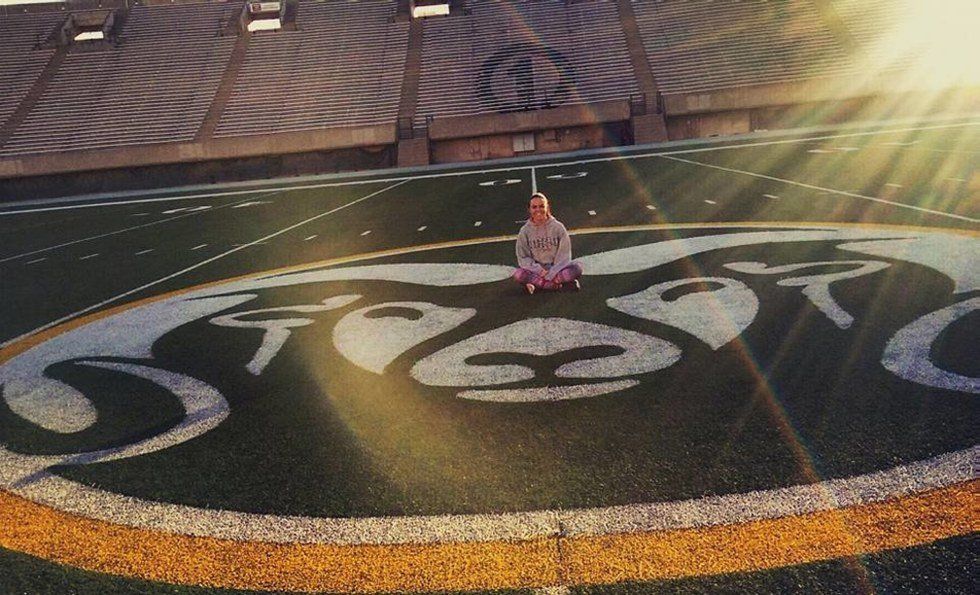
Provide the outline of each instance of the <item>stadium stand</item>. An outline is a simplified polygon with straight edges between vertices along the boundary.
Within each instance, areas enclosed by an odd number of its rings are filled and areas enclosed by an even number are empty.
[[[408,35],[408,21],[394,21],[395,4],[387,0],[363,0],[359,2],[324,2],[303,1],[299,3],[300,22],[297,30],[255,34],[249,43],[245,60],[228,103],[215,132],[214,137],[269,134],[330,128],[393,123],[397,116]]]
[[[829,4],[839,16],[847,29],[859,46],[856,51],[855,59],[860,63],[870,63],[889,71],[899,72],[908,66],[914,59],[915,47],[901,48],[888,47],[887,37],[909,19],[912,0],[830,0]]]
[[[214,4],[191,4],[133,7],[117,43],[99,51],[71,51],[40,99],[0,151],[0,157],[192,140],[209,107],[230,55],[235,38],[221,36],[224,26],[241,11],[241,3]]]
[[[0,96],[0,125],[5,124],[41,74],[54,53],[55,49],[42,47],[42,44],[65,17],[60,13],[36,13],[35,14],[15,15],[0,18],[0,69],[0,89],[4,89]]]
[[[769,2],[765,1],[715,2],[708,0],[692,0],[688,2],[665,2],[646,0],[634,2],[634,10],[651,66],[663,94],[700,92],[749,85],[792,82],[853,73],[854,63],[822,19],[812,2]]]
[[[621,25],[614,3],[604,0],[577,3],[549,0],[508,2],[487,0],[469,2],[465,13],[425,22],[417,120],[530,110],[616,99],[623,100],[640,94],[629,58]]]
[[[281,29],[248,33],[249,6],[242,0],[67,0],[63,3],[0,10],[0,187],[61,192],[72,176],[88,176],[87,188],[111,185],[100,171],[111,172],[125,188],[168,178],[181,168],[194,173],[175,177],[204,182],[382,167],[423,165],[744,133],[756,130],[821,125],[895,114],[927,100],[929,112],[974,113],[976,88],[941,96],[919,89],[913,46],[896,48],[895,30],[908,23],[911,0],[450,0],[450,15],[412,20],[409,0],[285,0],[279,4]],[[108,15],[105,40],[72,43],[65,33],[98,21],[96,13]]]

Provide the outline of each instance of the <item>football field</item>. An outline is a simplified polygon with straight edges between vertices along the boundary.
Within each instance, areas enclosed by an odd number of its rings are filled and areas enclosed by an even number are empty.
[[[765,135],[474,165],[0,204],[0,388],[0,593],[479,592],[564,593],[967,593],[977,584],[977,477],[980,377],[980,121],[969,120]],[[584,269],[581,291],[524,293],[512,279],[515,242],[532,191],[543,191],[572,235],[573,253]]]

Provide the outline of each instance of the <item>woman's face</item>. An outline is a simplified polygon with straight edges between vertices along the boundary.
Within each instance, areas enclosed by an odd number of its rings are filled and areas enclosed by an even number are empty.
[[[550,217],[550,210],[547,199],[535,196],[529,201],[529,211],[532,222],[538,224],[542,223]]]

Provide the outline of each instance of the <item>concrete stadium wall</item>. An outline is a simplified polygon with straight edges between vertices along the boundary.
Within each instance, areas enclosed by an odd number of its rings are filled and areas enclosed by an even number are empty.
[[[111,169],[103,169],[0,179],[0,200],[24,200],[130,190],[143,190],[166,187],[279,178],[306,175],[358,171],[391,167],[395,164],[394,146],[364,147],[249,157],[237,157],[229,159],[183,163],[140,165]]]

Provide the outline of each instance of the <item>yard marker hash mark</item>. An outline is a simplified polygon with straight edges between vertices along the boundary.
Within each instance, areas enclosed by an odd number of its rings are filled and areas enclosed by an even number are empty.
[[[154,249],[147,249],[135,253],[137,256],[149,253],[154,251]]]
[[[428,226],[424,225],[417,228],[418,233],[426,230]]]
[[[42,257],[37,259],[36,259],[26,262],[25,265],[30,265],[38,263],[43,261],[47,259],[46,257]]]
[[[111,236],[134,230],[145,228],[192,216],[199,214],[198,212],[185,212],[174,216],[109,232],[102,234],[87,237],[43,248],[1,259],[0,263],[22,257],[40,253],[76,244],[87,241]],[[223,205],[217,208],[220,209],[237,203],[229,203],[229,205]],[[25,212],[33,212],[31,211],[22,211]]]
[[[482,225],[482,221],[478,221],[474,222],[474,227],[480,227]]]
[[[653,205],[647,204],[646,207],[649,210],[656,210],[656,207]]]
[[[781,198],[777,195],[769,194],[763,194],[763,197],[773,199],[777,199]]]
[[[904,203],[838,190],[831,190],[809,184],[762,174],[685,159],[670,155],[657,155],[661,158],[719,170],[751,176],[780,182],[809,189],[846,196],[918,211],[940,216],[977,223],[980,221],[974,218],[938,211]]]
[[[69,320],[79,317],[92,311],[141,291],[202,267],[241,250],[248,246],[260,243],[291,231],[304,225],[352,206],[406,183],[406,179],[380,189],[361,197],[267,235],[252,243],[240,247],[236,247],[175,272],[111,297],[72,313],[66,315],[19,336],[0,343],[0,349],[59,325]]]
[[[715,205],[717,204],[717,202],[712,200],[707,200],[707,199],[703,201],[708,204]]]
[[[373,230],[366,230],[359,235],[364,236],[366,236],[373,232],[371,231]]]
[[[191,251],[195,251],[208,246],[208,244],[201,244],[197,246],[196,246],[191,249]]]
[[[99,253],[94,253],[79,258],[79,260],[85,260],[97,257],[99,256]]]
[[[593,210],[589,210],[588,213],[591,216],[596,216],[597,212]]]
[[[318,234],[313,234],[315,235],[311,235],[305,238],[304,237],[304,241],[309,241],[314,239],[319,236],[316,235]]]

